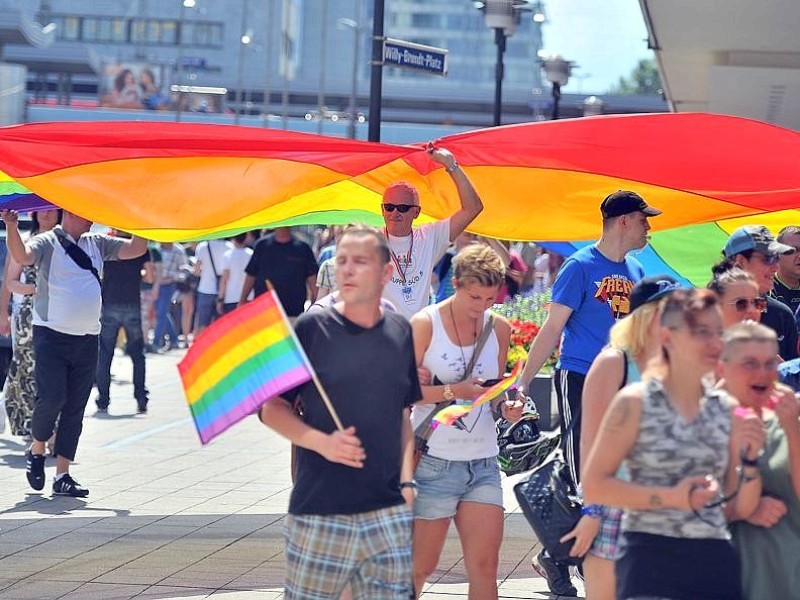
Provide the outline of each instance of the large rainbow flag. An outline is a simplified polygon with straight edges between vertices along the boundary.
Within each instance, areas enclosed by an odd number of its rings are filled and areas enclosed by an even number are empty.
[[[200,335],[178,366],[187,399],[201,442],[206,445],[215,437],[239,421],[258,410],[267,400],[311,379],[312,371],[302,348],[294,335],[275,292],[271,289],[248,304],[220,318]]]
[[[426,154],[427,143],[397,145],[348,140],[271,129],[182,123],[85,122],[36,124],[0,128],[0,168],[10,179],[7,188],[12,194],[31,194],[95,221],[164,242],[220,237],[259,227],[358,222],[381,223],[381,193],[391,182],[405,179],[419,188],[422,211],[418,225],[453,214],[460,207],[453,179]],[[600,236],[599,203],[604,196],[621,188],[637,191],[664,214],[651,220],[653,239],[644,261],[649,273],[674,272],[683,280],[704,285],[728,234],[743,223],[764,224],[776,233],[785,224],[800,224],[800,174],[800,133],[749,119],[711,114],[671,113],[654,115],[614,115],[512,125],[456,134],[434,141],[435,145],[451,150],[479,193],[486,208],[470,226],[472,232],[502,239],[578,243],[560,250],[565,253]]]

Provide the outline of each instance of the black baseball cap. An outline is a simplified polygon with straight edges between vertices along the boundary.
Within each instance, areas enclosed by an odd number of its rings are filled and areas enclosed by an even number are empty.
[[[668,275],[658,275],[644,278],[635,284],[630,295],[630,311],[632,312],[638,308],[646,304],[657,301],[674,291],[681,289],[685,289],[676,279]]]
[[[648,205],[640,195],[632,191],[624,190],[620,190],[611,194],[604,199],[600,206],[600,210],[603,218],[611,218],[635,212],[641,212],[648,216],[655,216],[660,215],[662,211]]]

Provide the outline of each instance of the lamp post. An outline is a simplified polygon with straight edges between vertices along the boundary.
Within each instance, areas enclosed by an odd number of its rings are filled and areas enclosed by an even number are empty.
[[[241,34],[239,48],[238,65],[237,86],[235,98],[236,108],[234,119],[235,124],[239,124],[241,109],[242,111],[242,103],[244,79],[244,72],[245,50],[252,41],[253,35],[253,30],[247,29],[249,0],[242,0],[242,9]]]
[[[605,106],[605,102],[596,96],[592,95],[583,100],[583,117],[596,116],[603,114]]]
[[[559,104],[561,96],[561,87],[567,84],[573,67],[573,63],[556,54],[541,60],[541,65],[547,80],[552,84],[553,106],[552,119],[556,121],[559,117]]]
[[[177,37],[178,46],[176,70],[177,90],[177,96],[175,116],[175,121],[180,123],[182,108],[183,62],[184,36],[185,12],[186,8],[193,9],[196,5],[196,0],[182,0],[180,8]]]
[[[534,10],[535,7],[526,0],[485,0],[481,2],[475,2],[476,6],[483,12],[487,27],[494,30],[497,53],[495,73],[495,88],[493,126],[501,125],[502,99],[502,86],[504,75],[504,55],[506,48],[506,39],[515,33],[521,12]],[[539,11],[535,16],[544,14]]]
[[[358,69],[359,65],[360,47],[360,37],[361,27],[360,22],[362,5],[361,0],[357,0],[357,14],[356,19],[341,18],[337,20],[337,24],[340,29],[351,28],[354,34],[354,49],[353,62],[351,76],[351,86],[348,110],[349,114],[348,131],[348,136],[351,140],[356,138],[357,104]]]

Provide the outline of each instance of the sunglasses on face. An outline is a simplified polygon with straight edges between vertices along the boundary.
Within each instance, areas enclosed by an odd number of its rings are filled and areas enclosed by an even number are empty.
[[[410,210],[416,207],[416,205],[408,204],[399,204],[385,203],[381,205],[385,211],[390,213],[396,210],[400,213],[406,213]]]
[[[767,309],[767,301],[764,297],[750,298],[745,298],[741,297],[727,303],[734,306],[737,311],[742,313],[748,310],[751,305],[756,311],[763,312]]]
[[[780,256],[777,254],[765,254],[757,253],[756,255],[758,256],[761,262],[765,265],[769,266],[777,264],[779,262]]]

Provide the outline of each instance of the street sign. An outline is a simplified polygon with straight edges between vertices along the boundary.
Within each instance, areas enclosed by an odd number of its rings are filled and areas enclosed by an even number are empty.
[[[383,47],[383,64],[386,65],[412,69],[436,75],[445,76],[447,72],[447,60],[448,50],[441,48],[385,37]]]

